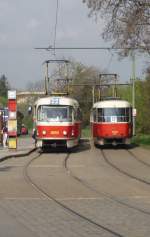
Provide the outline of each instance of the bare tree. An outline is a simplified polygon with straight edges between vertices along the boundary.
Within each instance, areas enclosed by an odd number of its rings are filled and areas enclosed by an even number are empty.
[[[44,82],[42,79],[41,81],[29,82],[28,83],[26,87],[27,90],[31,92],[36,91],[44,91]]]
[[[107,40],[114,41],[113,47],[122,47],[129,48],[131,47],[136,48],[136,47],[145,52],[150,54],[150,4],[149,0],[81,0],[87,5],[90,10],[90,16],[94,15],[103,17],[106,23],[104,29],[103,34],[103,38]],[[129,50],[125,50],[123,53],[128,54]]]

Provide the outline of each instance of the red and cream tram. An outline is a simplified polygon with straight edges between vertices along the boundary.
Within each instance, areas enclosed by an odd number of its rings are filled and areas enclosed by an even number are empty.
[[[52,97],[47,97],[39,99],[35,102],[34,109],[34,116],[35,134],[36,146],[40,148],[55,146],[66,146],[67,148],[71,148],[77,145],[78,145],[80,139],[81,133],[81,115],[79,106],[78,102],[74,99],[69,98],[65,97],[61,97],[51,96]]]
[[[100,101],[94,104],[92,109],[91,116],[91,125],[92,135],[94,142],[95,145],[114,144],[112,145],[123,144],[130,144],[130,139],[132,136],[132,107],[130,103],[124,100],[114,99],[109,99],[111,100],[106,100]]]

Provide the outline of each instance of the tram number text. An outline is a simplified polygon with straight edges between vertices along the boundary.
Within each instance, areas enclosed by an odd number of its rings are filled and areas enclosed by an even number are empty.
[[[50,104],[53,105],[59,105],[59,98],[53,98],[50,100]]]
[[[59,131],[51,131],[51,135],[59,135]]]
[[[117,121],[117,116],[111,116],[111,121],[112,123],[116,123]]]

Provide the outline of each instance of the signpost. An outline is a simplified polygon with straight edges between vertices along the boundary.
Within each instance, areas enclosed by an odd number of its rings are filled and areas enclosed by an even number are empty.
[[[10,90],[12,91],[8,91],[8,148],[11,149],[17,149],[17,106],[16,95],[16,91],[14,90]]]

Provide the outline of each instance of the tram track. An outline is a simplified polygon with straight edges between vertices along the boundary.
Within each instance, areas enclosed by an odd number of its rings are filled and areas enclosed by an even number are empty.
[[[87,188],[95,193],[108,199],[109,200],[114,202],[120,205],[130,209],[135,210],[146,215],[150,215],[150,212],[147,211],[142,209],[126,203],[119,199],[109,193],[107,193],[103,191],[103,192],[96,189],[85,180],[82,179],[77,176],[69,169],[68,165],[68,161],[70,157],[70,156],[69,152],[64,160],[64,165],[63,163],[65,170],[66,168],[66,172],[70,175],[69,176],[75,180],[80,183]]]
[[[91,225],[95,226],[95,227],[99,228],[104,231],[117,237],[123,237],[125,236],[121,234],[116,232],[105,226],[94,221],[88,217],[84,215],[83,215],[77,211],[64,204],[63,202],[59,201],[56,197],[49,193],[40,186],[33,180],[29,174],[28,170],[31,164],[36,160],[42,156],[42,154],[39,154],[34,157],[28,162],[26,164],[23,169],[23,174],[25,179],[28,184],[32,185],[32,186],[39,194],[43,195],[44,198],[48,198],[46,199],[52,201],[60,207],[64,209],[67,212],[79,218],[84,221],[85,221]],[[67,153],[64,160],[66,160],[69,158],[70,154],[71,153]],[[64,162],[65,164],[65,161]]]
[[[112,162],[110,160],[106,154],[105,153],[103,149],[101,149],[101,153],[106,163],[114,169],[118,171],[120,173],[130,178],[140,182],[141,183],[145,184],[149,186],[150,186],[150,182],[142,178],[136,176],[124,170],[116,165]],[[140,161],[137,159],[136,159],[136,160]]]
[[[142,160],[135,155],[131,150],[128,149],[126,150],[132,157],[133,158],[140,163],[150,168],[150,164]]]

